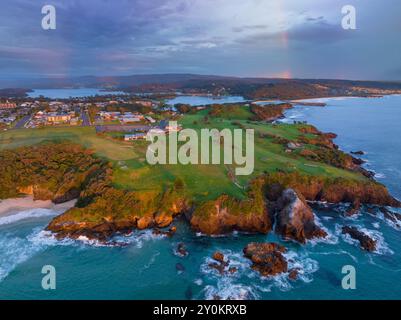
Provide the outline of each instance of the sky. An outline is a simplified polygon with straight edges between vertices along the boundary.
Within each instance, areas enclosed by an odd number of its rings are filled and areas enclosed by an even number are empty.
[[[375,80],[401,80],[401,1],[396,0],[160,0],[1,0],[0,23],[0,78],[59,77],[93,75],[104,76],[142,74],[186,73],[251,77],[315,78]],[[344,5],[353,5],[356,10],[356,30],[344,30],[341,25],[343,15],[341,10]],[[41,12],[43,5],[53,5],[56,10],[56,30],[43,30],[41,23],[44,16]]]

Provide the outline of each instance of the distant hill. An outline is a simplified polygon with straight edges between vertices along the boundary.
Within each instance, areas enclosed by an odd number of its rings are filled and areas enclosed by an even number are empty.
[[[172,92],[179,91],[185,93],[209,93],[217,95],[240,95],[250,99],[294,99],[349,95],[368,96],[393,93],[401,93],[401,82],[370,81],[315,79],[290,79],[268,78],[245,78],[210,75],[184,74],[150,74],[148,75],[114,76],[89,76],[65,78],[46,78],[11,80],[0,80],[0,88],[35,88],[40,89],[49,88],[61,88],[90,87],[123,90],[127,92]]]

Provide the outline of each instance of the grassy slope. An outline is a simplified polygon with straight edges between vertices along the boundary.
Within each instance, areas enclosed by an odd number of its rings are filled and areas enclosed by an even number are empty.
[[[321,175],[331,177],[346,177],[354,179],[366,179],[361,175],[320,163],[315,163],[299,157],[294,158],[286,154],[283,146],[274,142],[271,137],[261,137],[258,133],[271,134],[292,140],[300,134],[298,128],[303,125],[273,125],[247,121],[251,114],[246,107],[242,107],[239,111],[228,114],[223,114],[224,118],[214,117],[209,116],[206,123],[205,118],[208,111],[204,110],[195,114],[187,114],[180,122],[185,129],[189,127],[199,130],[206,127],[219,129],[244,127],[255,129],[255,170],[251,176],[242,176],[231,179],[228,171],[234,169],[224,165],[163,165],[151,166],[146,163],[145,158],[147,142],[143,141],[127,142],[114,140],[109,137],[96,135],[94,128],[84,127],[64,128],[26,129],[8,131],[0,133],[0,150],[6,148],[13,148],[25,145],[33,145],[47,140],[54,141],[69,140],[93,149],[101,157],[110,160],[114,166],[114,185],[120,188],[134,190],[161,191],[178,177],[182,179],[195,200],[208,200],[215,199],[223,193],[240,198],[244,198],[246,194],[244,190],[249,180],[265,172],[272,172],[278,169],[289,171],[297,170],[313,175]]]

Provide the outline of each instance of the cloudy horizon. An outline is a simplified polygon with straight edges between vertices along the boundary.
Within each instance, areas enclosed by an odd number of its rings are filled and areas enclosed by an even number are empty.
[[[152,1],[138,0],[132,1],[58,0],[52,1],[6,0],[2,2],[0,32],[0,58],[1,78],[14,79],[32,77],[63,77],[177,73],[185,73],[252,77],[310,78],[376,80],[401,80],[401,44],[399,40],[401,3],[395,0],[374,1],[304,0],[230,0],[158,0]],[[357,30],[344,30],[341,26],[341,8],[348,3],[357,9]],[[41,26],[42,15],[41,8],[45,4],[55,5],[57,24],[56,30],[43,30]]]

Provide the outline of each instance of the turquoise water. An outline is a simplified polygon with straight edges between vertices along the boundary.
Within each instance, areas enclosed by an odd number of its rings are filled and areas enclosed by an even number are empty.
[[[92,88],[72,88],[70,89],[33,89],[33,91],[28,93],[28,97],[36,98],[42,96],[52,99],[60,99],[77,98],[93,96],[100,95],[117,95],[124,94],[124,92],[116,91],[103,91],[102,89]]]
[[[176,98],[170,99],[165,102],[168,104],[179,104],[177,103],[188,104],[194,106],[206,105],[215,104],[234,103],[239,102],[243,102],[245,101],[243,97],[239,96],[223,96],[219,97],[205,96],[177,96]]]
[[[137,231],[132,236],[116,239],[126,243],[126,247],[105,247],[78,241],[57,241],[42,231],[54,213],[49,210],[39,209],[21,213],[17,221],[0,217],[0,299],[85,299],[209,299],[217,295],[224,298],[275,299],[401,299],[401,230],[381,219],[364,214],[351,219],[342,217],[339,210],[314,210],[320,222],[329,232],[329,238],[322,242],[310,242],[304,246],[289,242],[281,242],[289,248],[288,258],[291,267],[301,267],[300,279],[295,282],[289,281],[285,275],[266,280],[249,268],[249,261],[242,257],[242,248],[251,241],[281,241],[273,234],[256,236],[236,233],[226,237],[209,238],[193,233],[184,221],[177,221],[178,233],[171,238],[153,236],[150,231]],[[336,132],[340,135],[336,141],[344,150],[365,150],[369,168],[376,171],[378,179],[387,185],[395,196],[401,198],[401,163],[400,120],[401,96],[392,96],[379,99],[360,99],[328,100],[328,107],[298,107],[287,112],[288,120],[307,120],[323,130]],[[340,227],[345,223],[363,228],[379,241],[379,250],[375,253],[365,253],[354,243],[340,234]],[[221,276],[207,267],[210,256],[217,250],[221,250],[239,270],[236,274]],[[53,265],[57,272],[57,289],[52,291],[46,291],[41,288],[41,270],[44,265]],[[341,270],[344,265],[353,265],[356,269],[356,290],[343,290],[341,286]],[[189,252],[188,256],[180,257],[174,253],[179,242],[184,242]],[[28,218],[32,212],[36,212],[36,218]]]

